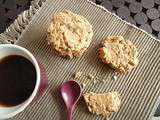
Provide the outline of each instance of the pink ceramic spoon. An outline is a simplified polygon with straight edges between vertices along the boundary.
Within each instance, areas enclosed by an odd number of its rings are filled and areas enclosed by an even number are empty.
[[[74,110],[75,106],[81,95],[81,87],[79,83],[73,80],[67,80],[69,81],[65,81],[61,86],[60,91],[63,99],[66,105],[67,109],[67,120],[72,120],[72,114]]]

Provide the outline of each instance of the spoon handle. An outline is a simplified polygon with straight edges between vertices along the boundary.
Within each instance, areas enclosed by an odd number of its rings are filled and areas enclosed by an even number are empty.
[[[68,109],[67,112],[67,120],[72,120],[72,112],[73,110],[72,109]]]

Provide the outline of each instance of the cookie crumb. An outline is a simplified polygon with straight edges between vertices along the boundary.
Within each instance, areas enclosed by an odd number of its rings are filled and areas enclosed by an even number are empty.
[[[104,79],[101,81],[104,83],[107,81]]]
[[[95,80],[92,82],[95,84],[98,82]]]
[[[50,42],[47,42],[48,45],[50,45]]]
[[[94,76],[93,75],[89,73],[88,76],[89,79],[94,79]]]
[[[85,88],[87,84],[86,83],[82,83],[82,88]]]
[[[113,80],[117,80],[117,76],[115,74],[112,78]]]
[[[76,72],[74,77],[76,78],[80,78],[82,76],[82,72],[78,71],[79,72]]]

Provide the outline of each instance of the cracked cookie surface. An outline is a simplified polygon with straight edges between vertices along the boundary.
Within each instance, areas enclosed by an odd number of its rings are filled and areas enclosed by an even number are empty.
[[[103,62],[109,65],[117,71],[123,73],[127,72],[134,68],[138,65],[137,50],[134,44],[129,41],[130,40],[126,40],[121,36],[108,36],[110,37],[106,37],[102,43],[102,47],[100,48],[99,49],[99,56]]]
[[[47,39],[51,47],[52,48],[56,50],[60,55],[64,56],[68,56],[71,58],[75,56],[76,57],[78,57],[82,55],[86,50],[89,46],[91,42],[93,34],[92,26],[88,21],[87,19],[80,15],[74,13],[68,10],[65,10],[54,15],[52,20],[48,28],[48,30]]]
[[[94,113],[98,115],[107,116],[111,115],[114,112],[118,112],[119,109],[121,104],[120,96],[118,92],[114,92],[102,93],[96,93],[91,92],[87,93],[83,95],[88,108],[90,112]]]

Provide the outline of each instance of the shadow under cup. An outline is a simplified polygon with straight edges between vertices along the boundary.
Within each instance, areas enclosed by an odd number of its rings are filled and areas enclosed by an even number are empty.
[[[30,97],[23,102],[17,105],[9,107],[6,107],[0,106],[0,119],[7,119],[14,116],[24,110],[30,103],[34,102],[39,98],[41,97],[45,90],[48,84],[47,82],[47,78],[45,70],[43,66],[43,65],[38,62],[37,61],[33,55],[26,49],[17,45],[5,44],[1,45],[0,46],[0,59],[2,59],[7,56],[14,55],[18,55],[23,57],[27,59],[32,63],[35,68],[36,72],[36,79],[35,86],[32,93],[31,93]]]

